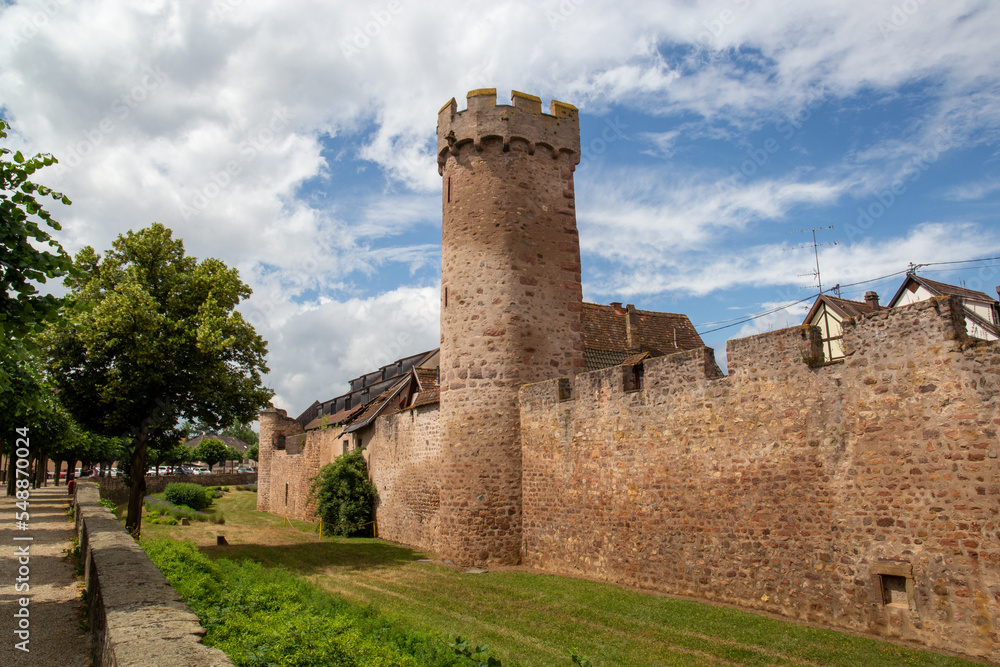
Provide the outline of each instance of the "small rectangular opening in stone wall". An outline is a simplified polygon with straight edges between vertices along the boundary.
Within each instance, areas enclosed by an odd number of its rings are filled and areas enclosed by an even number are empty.
[[[903,576],[884,574],[880,575],[882,586],[882,595],[884,605],[906,608],[909,608],[909,604],[907,592],[907,578]]]
[[[572,386],[568,379],[564,378],[561,378],[558,383],[558,396],[560,401],[568,401],[572,399]]]

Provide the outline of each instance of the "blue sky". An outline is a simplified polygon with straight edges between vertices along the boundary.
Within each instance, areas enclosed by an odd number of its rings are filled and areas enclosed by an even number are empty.
[[[394,358],[437,346],[441,186],[433,155],[436,112],[453,95],[462,107],[467,90],[495,86],[502,104],[514,89],[579,106],[584,154],[575,176],[586,300],[687,314],[702,332],[815,295],[814,259],[807,229],[817,228],[823,287],[865,282],[842,290],[843,297],[861,299],[870,288],[889,299],[908,265],[1000,256],[1000,48],[1000,2],[734,0],[612,3],[598,0],[324,3],[221,0],[207,2],[7,2],[0,12],[0,103],[20,149],[54,153],[61,163],[37,179],[65,191],[75,204],[54,213],[64,226],[60,239],[72,253],[87,243],[103,251],[119,233],[158,221],[170,226],[195,257],[218,257],[238,268],[255,295],[240,307],[267,340],[275,404],[296,414],[312,401],[342,393],[348,379]],[[704,335],[724,363],[725,340],[801,323],[809,302]],[[996,294],[1000,262],[926,266],[924,275]]]

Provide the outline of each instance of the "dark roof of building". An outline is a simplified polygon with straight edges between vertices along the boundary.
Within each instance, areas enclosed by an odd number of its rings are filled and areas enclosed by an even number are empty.
[[[703,342],[686,315],[638,310],[632,305],[623,306],[619,302],[606,306],[584,302],[583,313],[586,370],[591,371],[626,363],[635,364],[646,358],[703,347]],[[401,359],[408,371],[368,385],[369,394],[365,396],[356,390],[330,401],[334,401],[348,395],[357,400],[357,405],[323,418],[319,412],[324,404],[317,401],[298,418],[307,430],[330,424],[343,424],[347,433],[364,427],[380,414],[389,414],[398,410],[437,403],[440,399],[437,368],[422,368],[423,362],[431,362],[440,348]],[[393,401],[405,387],[409,387],[406,396],[412,402],[407,406]],[[369,373],[358,378],[366,378],[375,374]],[[395,365],[382,366],[383,371]]]
[[[822,294],[817,297],[802,323],[808,323],[813,319],[821,304],[826,304],[838,313],[845,318],[855,318],[865,314],[873,313],[886,307],[881,306],[876,302],[861,301],[862,302],[845,299],[827,294]]]
[[[703,342],[686,315],[639,310],[630,304],[624,307],[619,303],[605,305],[583,303],[583,323],[586,365],[588,371],[620,364],[627,358],[639,352],[650,352],[653,357],[703,347]]]
[[[333,425],[348,422],[364,408],[368,404],[359,404],[354,407],[342,410],[332,415],[326,415],[318,416],[310,422],[303,428],[306,430],[310,430],[329,425]]]
[[[423,391],[420,392],[416,397],[410,407],[412,408],[439,403],[440,399],[440,390],[436,388]]]
[[[384,391],[378,396],[367,404],[363,412],[354,419],[352,419],[350,424],[345,430],[345,432],[353,432],[362,428],[367,425],[379,415],[385,411],[395,396],[409,383],[411,376],[408,375],[398,379],[397,383]],[[396,411],[390,408],[388,413]]]
[[[413,369],[418,385],[418,391],[424,391],[438,388],[438,369],[415,368]]]
[[[630,351],[610,351],[595,349],[587,347],[585,350],[585,367],[588,372],[623,364],[627,358],[634,354]]]
[[[965,299],[987,302],[997,302],[994,298],[982,292],[940,282],[928,279],[910,272],[888,304],[893,307],[902,295],[905,289],[914,282],[924,287],[936,296],[953,295]]]
[[[211,432],[205,432],[185,442],[185,444],[193,448],[198,446],[203,440],[208,439],[221,441],[225,445],[243,451],[248,450],[248,444],[238,438],[231,436],[218,434]]]

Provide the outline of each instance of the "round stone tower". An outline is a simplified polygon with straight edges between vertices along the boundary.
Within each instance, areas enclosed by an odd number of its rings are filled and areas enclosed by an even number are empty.
[[[454,98],[439,111],[437,155],[443,186],[440,401],[443,448],[440,517],[440,552],[461,564],[516,564],[521,560],[521,451],[518,391],[521,384],[574,375],[584,370],[580,253],[575,214],[573,172],[580,159],[579,119],[576,107],[553,100],[549,113],[542,113],[540,98],[514,91],[511,106],[497,105],[495,88],[468,92],[467,111],[458,111]]]

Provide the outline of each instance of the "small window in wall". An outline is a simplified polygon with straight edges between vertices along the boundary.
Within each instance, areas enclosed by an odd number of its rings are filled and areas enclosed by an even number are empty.
[[[883,602],[886,606],[909,607],[907,596],[906,587],[907,579],[903,576],[882,574],[881,576]]]
[[[641,362],[626,368],[626,375],[624,379],[624,390],[627,392],[634,392],[644,389],[644,367]]]
[[[883,606],[887,608],[903,609],[916,612],[915,591],[912,567],[908,562],[877,562],[873,568],[876,584],[880,590]]]
[[[285,436],[282,435],[277,437],[275,445],[276,449],[282,450],[286,449]]]
[[[448,307],[448,288],[447,285],[444,289],[444,307]]]
[[[285,484],[285,506],[287,506],[288,502],[289,486],[287,482]]]
[[[344,454],[348,453],[349,447],[349,440],[344,439],[346,440],[343,440],[343,452]]]
[[[450,203],[451,201],[451,178],[449,175],[447,182],[447,202]]]

